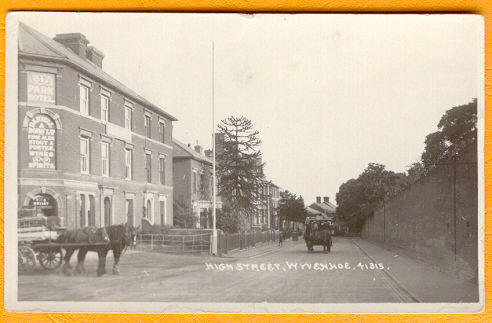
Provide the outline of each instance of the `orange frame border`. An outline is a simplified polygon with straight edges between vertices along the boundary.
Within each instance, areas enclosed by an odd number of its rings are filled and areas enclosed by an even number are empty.
[[[155,321],[159,320],[174,321],[203,321],[207,320],[230,321],[251,321],[255,320],[268,321],[279,320],[288,322],[329,320],[333,321],[366,320],[382,322],[435,320],[472,321],[492,321],[492,310],[490,304],[492,291],[489,277],[492,273],[491,235],[492,221],[489,217],[492,205],[492,165],[491,120],[488,107],[492,102],[492,1],[482,0],[408,0],[404,1],[380,0],[332,0],[328,2],[323,0],[238,0],[234,1],[202,0],[101,0],[97,2],[88,0],[28,0],[22,1],[6,0],[0,3],[1,16],[0,27],[1,38],[0,43],[0,84],[0,176],[2,180],[0,184],[0,235],[2,247],[4,243],[4,180],[5,124],[5,19],[7,12],[19,10],[32,11],[36,10],[49,11],[139,11],[184,12],[241,12],[245,13],[274,12],[290,13],[295,12],[318,12],[333,13],[337,12],[378,13],[471,13],[484,15],[485,21],[485,116],[484,165],[485,187],[485,259],[485,308],[483,313],[475,314],[313,314],[240,314],[236,315],[230,314],[116,314],[20,313],[6,312],[4,305],[4,293],[0,294],[0,320],[5,321],[78,321],[87,320],[104,322],[109,321]],[[4,265],[0,269],[0,290],[4,290]],[[0,261],[4,262],[4,248],[0,249]]]

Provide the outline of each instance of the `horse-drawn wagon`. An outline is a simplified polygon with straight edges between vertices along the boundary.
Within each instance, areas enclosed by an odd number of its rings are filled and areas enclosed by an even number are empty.
[[[331,224],[330,220],[327,216],[319,215],[314,216],[308,216],[305,223],[306,227],[304,235],[304,239],[309,252],[311,252],[315,249],[313,247],[317,245],[323,245],[323,251],[330,252],[332,244],[331,231]]]
[[[29,216],[20,217],[18,221],[18,268],[20,272],[28,272],[34,270],[37,260],[44,269],[51,270],[58,268],[61,265],[63,256],[61,247],[49,246],[44,245],[57,236],[57,232],[50,230],[47,226],[47,220],[45,216],[39,215],[35,215]]]
[[[77,242],[58,241],[59,237],[62,232],[66,232],[65,228],[55,227],[48,225],[46,217],[42,215],[20,216],[18,222],[18,270],[21,272],[30,272],[34,270],[37,262],[46,270],[54,270],[60,267],[66,254],[67,250],[76,249],[83,247],[102,246],[108,244],[109,239],[106,233],[99,233],[97,228],[89,227],[78,231],[87,236],[87,238]]]

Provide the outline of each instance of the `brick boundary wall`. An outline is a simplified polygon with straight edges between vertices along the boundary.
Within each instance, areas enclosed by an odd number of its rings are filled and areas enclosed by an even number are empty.
[[[478,279],[478,201],[477,172],[477,148],[475,144],[469,146],[455,159],[451,157],[443,160],[427,175],[393,198],[384,202],[366,221],[361,232],[361,237],[368,240],[379,243],[390,249],[396,249],[409,256],[427,263],[444,272],[451,273],[459,277],[476,283]]]

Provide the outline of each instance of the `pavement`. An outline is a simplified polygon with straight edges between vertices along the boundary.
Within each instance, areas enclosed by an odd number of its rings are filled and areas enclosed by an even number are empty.
[[[268,253],[274,252],[283,247],[287,247],[297,242],[291,240],[283,241],[283,245],[281,247],[278,243],[278,241],[267,242],[263,243],[258,243],[253,247],[245,249],[235,249],[230,251],[226,254],[222,255],[222,257],[229,258],[251,258],[258,257],[264,255]]]
[[[352,241],[377,263],[381,262],[387,264],[387,274],[403,288],[420,302],[478,302],[478,285],[469,281],[461,279],[437,270],[433,266],[406,256],[396,251],[391,251],[380,246],[359,238]]]
[[[48,272],[38,269],[29,275],[19,275],[19,300],[124,301],[199,302],[345,303],[358,302],[372,303],[385,302],[464,302],[477,301],[478,295],[477,285],[451,277],[403,255],[399,255],[359,238],[334,237],[332,251],[324,254],[320,246],[315,247],[315,252],[308,252],[303,241],[285,241],[281,248],[277,243],[265,244],[242,251],[234,251],[222,256],[165,254],[153,252],[130,252],[123,255],[120,262],[120,275],[106,275],[100,278],[96,277],[97,260],[93,258],[87,260],[85,274],[69,277],[63,275],[60,271]],[[111,272],[112,258],[108,256],[107,271]]]

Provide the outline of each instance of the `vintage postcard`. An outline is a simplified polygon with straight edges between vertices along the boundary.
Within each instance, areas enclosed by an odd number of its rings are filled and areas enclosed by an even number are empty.
[[[5,302],[9,311],[208,313],[454,313],[482,311],[484,304],[484,169],[484,20],[480,15],[219,14],[12,12],[7,15],[6,44]]]

